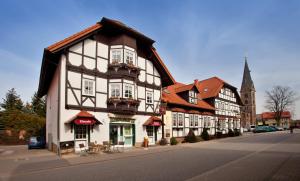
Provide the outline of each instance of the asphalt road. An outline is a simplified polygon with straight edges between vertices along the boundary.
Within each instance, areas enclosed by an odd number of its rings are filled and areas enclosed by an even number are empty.
[[[36,180],[41,181],[53,180],[57,181],[78,180],[82,180],[86,181],[91,180],[137,180],[300,180],[300,130],[293,134],[286,132],[280,132],[251,135],[193,144],[184,144],[166,149],[160,151],[121,157],[116,159],[69,165],[67,160],[55,160],[40,162],[37,164],[46,169],[28,170],[26,172],[26,168],[37,168],[32,165],[38,163],[25,163],[20,165],[13,170],[12,175],[8,180]]]

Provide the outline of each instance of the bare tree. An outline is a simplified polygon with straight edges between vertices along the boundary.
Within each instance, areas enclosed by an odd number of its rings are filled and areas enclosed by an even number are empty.
[[[272,112],[276,113],[275,114],[275,119],[278,127],[280,124],[280,122],[282,114],[283,111],[287,111],[289,109],[293,106],[296,99],[296,93],[289,87],[278,86],[274,86],[271,91],[266,91],[266,100],[265,107]]]

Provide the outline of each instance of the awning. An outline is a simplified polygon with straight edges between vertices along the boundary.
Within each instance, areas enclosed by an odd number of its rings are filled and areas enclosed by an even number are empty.
[[[144,126],[158,126],[158,127],[162,125],[162,123],[161,119],[155,116],[151,116],[143,125]]]
[[[88,125],[103,124],[100,121],[95,118],[95,116],[91,114],[86,111],[80,111],[80,112],[69,120],[70,121],[65,122],[65,124],[69,124],[84,125]]]

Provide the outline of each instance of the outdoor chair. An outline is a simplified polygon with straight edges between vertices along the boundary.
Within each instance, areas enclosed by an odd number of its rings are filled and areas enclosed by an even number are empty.
[[[118,152],[124,152],[125,148],[125,142],[123,141],[119,141],[118,146],[117,148]]]
[[[84,144],[79,144],[80,152],[81,157],[82,156],[86,156],[88,153],[88,149],[86,149]]]
[[[103,148],[105,152],[111,152],[111,150],[110,145],[108,141],[103,141]]]

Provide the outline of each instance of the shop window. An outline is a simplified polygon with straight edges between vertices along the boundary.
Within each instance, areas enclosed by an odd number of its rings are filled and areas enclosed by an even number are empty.
[[[131,126],[124,126],[124,136],[131,136],[132,135],[132,131]]]
[[[152,137],[153,135],[153,126],[148,126],[146,127],[147,135]]]

